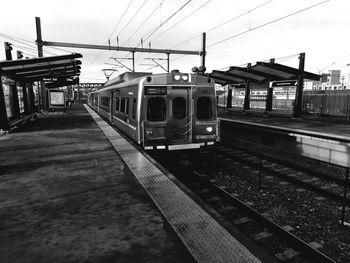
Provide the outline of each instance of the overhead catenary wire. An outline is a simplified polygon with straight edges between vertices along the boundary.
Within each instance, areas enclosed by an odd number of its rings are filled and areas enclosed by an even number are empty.
[[[36,43],[32,41],[27,40],[20,38],[19,38],[9,35],[1,33],[0,32],[0,36],[1,36],[15,42],[20,43],[27,46],[32,49],[32,50],[37,52],[36,45]],[[55,53],[47,50],[44,50],[44,54],[45,53],[53,55],[57,55]]]
[[[255,27],[250,28],[247,30],[234,35],[221,40],[213,43],[207,46],[207,48],[214,46],[232,39],[242,35],[261,28],[266,26],[277,22],[295,15],[300,13],[318,6],[330,1],[331,0],[326,0],[321,2],[320,2],[297,11],[278,18],[265,23],[257,26]]]
[[[209,0],[203,4],[199,7],[183,18],[175,24],[166,30],[161,33],[151,40],[150,40],[151,42],[157,39],[164,34],[178,25],[198,11],[212,1],[213,0]]]
[[[249,14],[254,11],[270,3],[275,0],[269,0],[257,6],[234,17],[227,20],[226,21],[219,24],[205,31],[207,32],[207,33],[219,28],[247,14]],[[175,45],[170,48],[172,48],[183,44],[201,36],[201,34],[198,34],[193,37]]]
[[[189,0],[184,4],[177,10],[171,15],[163,22],[159,25],[150,31],[142,37],[145,42],[147,40],[156,32],[169,21],[184,8],[191,2],[193,1],[191,0]]]
[[[141,10],[147,2],[149,0],[144,0],[144,1],[134,14],[129,20],[126,24],[119,32],[117,35],[117,36],[114,40],[120,35],[122,34],[122,33],[126,28],[126,27],[130,25],[133,20],[136,16]]]
[[[163,22],[161,22],[161,24],[154,28],[142,37],[143,41],[144,42],[156,32],[169,21],[185,7],[191,2],[193,1],[191,0],[189,0],[184,4],[177,10],[171,15]],[[143,44],[141,43],[140,43],[136,46],[138,47]]]
[[[348,54],[338,59],[325,67],[318,71],[321,73],[325,70],[341,61],[342,60],[350,56],[350,54]]]
[[[117,28],[122,20],[129,9],[133,1],[134,0],[130,0],[122,15],[119,19],[117,23],[113,29],[112,32],[108,38],[109,40],[113,35],[114,33]],[[89,70],[92,65],[94,64],[101,54],[105,52],[106,51],[100,51],[94,58],[90,64],[89,65],[87,70]]]
[[[122,15],[118,21],[116,25],[113,29],[111,35],[110,33],[109,40],[112,37],[115,31],[119,25],[122,20],[129,9],[133,1],[134,0],[130,0],[127,6]]]
[[[140,25],[124,43],[123,45],[129,41],[145,24],[153,15],[161,6],[165,1],[166,0],[162,0],[161,3],[156,6],[156,7],[151,13]]]
[[[330,1],[331,0],[324,0],[326,1],[319,2],[315,4],[299,10],[297,11],[278,18],[270,21],[261,25],[254,27],[242,32],[224,39],[213,43],[207,46],[207,48],[214,46],[229,40],[245,34],[255,30],[271,24],[287,18],[295,15],[313,8],[323,4]],[[181,56],[177,58],[172,60],[173,61],[181,58],[185,56]],[[264,3],[265,4],[271,2],[271,0]],[[259,6],[255,8],[254,9],[254,10],[262,6],[262,5]],[[245,12],[245,14],[251,12],[249,11],[247,12]],[[218,27],[214,27],[213,30]],[[184,43],[183,41],[181,44]],[[179,45],[178,43],[176,46]],[[238,16],[239,17],[242,15]]]

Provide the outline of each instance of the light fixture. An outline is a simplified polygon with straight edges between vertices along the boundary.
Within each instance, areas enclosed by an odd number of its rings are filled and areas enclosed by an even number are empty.
[[[206,127],[206,131],[210,133],[214,130],[213,129],[211,126],[207,126],[209,127]]]

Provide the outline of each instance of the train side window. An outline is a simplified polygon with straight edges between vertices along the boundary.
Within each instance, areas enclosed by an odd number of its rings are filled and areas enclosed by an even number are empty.
[[[126,102],[125,113],[127,116],[129,113],[129,98],[125,98]]]
[[[120,112],[125,113],[125,107],[126,99],[125,98],[121,98],[120,111]]]
[[[184,119],[186,116],[186,102],[185,98],[181,97],[176,97],[175,99],[174,97],[172,108],[174,118],[180,119]]]
[[[197,118],[200,119],[210,119],[212,116],[212,108],[211,101],[209,97],[201,97],[197,99],[197,109],[196,107],[197,113]]]
[[[164,121],[166,118],[166,101],[164,98],[158,97],[151,97],[153,98],[149,98],[147,104],[147,119],[150,121]]]
[[[133,98],[132,113],[132,118],[135,119],[136,117],[136,98]]]
[[[120,111],[120,98],[118,97],[116,97],[115,107],[115,111],[118,112]]]

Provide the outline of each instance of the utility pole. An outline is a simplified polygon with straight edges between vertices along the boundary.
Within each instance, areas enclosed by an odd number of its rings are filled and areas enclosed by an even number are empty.
[[[48,108],[48,98],[46,89],[45,85],[43,81],[40,81],[39,84],[39,88],[38,88],[40,91],[38,95],[39,97],[39,108],[41,108],[44,110],[47,110]],[[41,28],[41,24],[40,17],[35,17],[36,22],[36,26],[37,40],[36,40],[38,51],[38,57],[43,57],[43,44]],[[40,106],[40,101],[41,103],[41,107]]]
[[[12,49],[12,44],[8,42],[4,42],[5,50],[6,60],[10,61],[11,59],[12,61],[12,55],[11,51]]]
[[[302,105],[303,89],[304,75],[305,57],[305,53],[300,53],[299,56],[299,68],[298,72],[297,83],[295,99],[293,114],[293,117],[297,118],[301,118],[302,112]]]

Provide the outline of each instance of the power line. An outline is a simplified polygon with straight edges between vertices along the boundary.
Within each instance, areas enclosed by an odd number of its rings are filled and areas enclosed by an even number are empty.
[[[322,72],[326,69],[332,66],[342,60],[350,56],[350,54],[348,54],[344,56],[337,60],[333,62],[327,66],[320,70],[318,71],[321,72]]]
[[[216,42],[206,47],[209,48],[213,46],[224,42],[242,35],[255,30],[271,24],[300,13],[315,7],[330,1],[331,0],[326,0],[305,8],[289,14],[273,20],[258,26],[254,27],[235,35],[229,37],[222,40]]]
[[[22,44],[30,47],[30,48],[36,52],[37,52],[37,49],[35,49],[36,45],[35,42],[19,38],[5,34],[0,33],[0,36]],[[46,50],[44,50],[44,53],[55,55],[58,55],[50,51]],[[29,42],[31,44],[28,44]],[[27,41],[28,43],[26,43]]]
[[[250,14],[251,12],[256,10],[268,4],[274,0],[269,0],[247,11],[243,12],[243,13],[228,20],[211,28],[206,31],[207,33],[225,25],[247,14]],[[200,34],[198,34],[191,38],[176,45],[171,47],[172,48],[173,48],[182,44],[190,41],[202,35]]]
[[[129,24],[130,26],[130,24],[135,17],[143,7],[146,3],[148,0],[144,0],[144,2],[142,4],[134,14],[131,18],[121,30],[117,36],[117,38],[119,34],[120,36],[122,33]]]
[[[163,22],[159,25],[143,36],[143,40],[146,41],[148,39],[157,31],[163,26],[172,18],[185,7],[191,2],[193,1],[191,0],[189,0],[176,11]]]
[[[109,35],[109,39],[111,38],[114,33],[116,29],[119,25],[122,20],[127,12],[130,6],[133,1],[134,0],[130,0],[129,4],[128,5],[124,11],[122,15],[114,28],[110,36]]]
[[[195,10],[185,17],[171,27],[165,31],[161,33],[150,41],[153,41],[158,38],[162,35],[164,34],[176,26],[181,23],[186,19],[191,16],[196,12],[198,11],[210,2],[213,0],[208,0],[208,1]]]
[[[165,0],[162,0],[160,4],[158,5],[157,6],[151,13],[141,24],[128,39],[123,45],[125,45],[125,43],[131,39],[138,31],[153,15],[161,6]]]
[[[132,4],[133,0],[130,0],[127,6],[122,15],[118,21],[116,25],[113,29],[111,34],[110,35],[108,39],[110,39],[119,25],[122,20],[129,9],[130,5]],[[90,64],[89,63],[88,69],[93,65],[101,54],[105,52],[106,51],[100,51],[94,58]],[[117,35],[116,39],[118,37]]]
[[[193,1],[191,0],[189,0],[176,11],[171,15],[163,22],[159,25],[150,31],[142,37],[144,43],[148,38],[149,38],[165,24],[179,12],[186,6],[191,2]],[[143,43],[141,43],[136,46],[138,47]],[[148,37],[145,37],[146,36]]]

